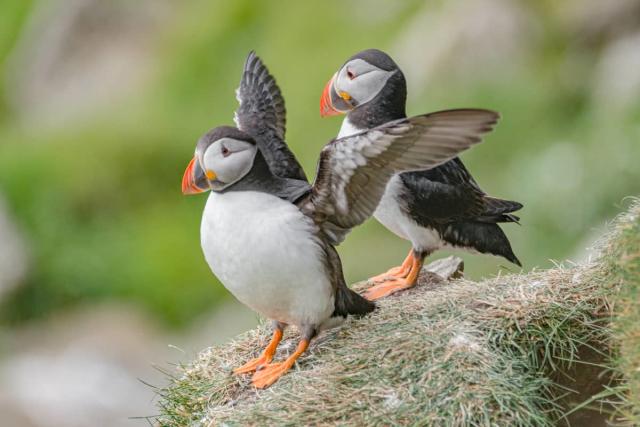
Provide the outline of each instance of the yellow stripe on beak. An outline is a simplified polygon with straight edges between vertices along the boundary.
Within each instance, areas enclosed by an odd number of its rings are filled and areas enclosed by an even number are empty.
[[[349,93],[342,91],[338,93],[340,94],[339,95],[343,100],[347,101],[351,100],[351,97]]]

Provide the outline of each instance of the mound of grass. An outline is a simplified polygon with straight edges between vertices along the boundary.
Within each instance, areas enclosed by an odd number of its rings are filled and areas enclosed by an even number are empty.
[[[620,395],[626,404],[620,409],[626,419],[631,420],[633,425],[640,425],[640,221],[635,211],[621,217],[619,221],[617,238],[610,241],[606,251],[607,268],[610,273],[612,281],[618,281],[621,290],[615,301],[615,314],[614,329],[615,337],[620,349],[620,354],[616,368],[626,380],[621,389]]]
[[[154,422],[163,426],[208,425],[523,425],[549,426],[567,423],[574,425],[603,425],[609,419],[629,423],[634,413],[633,402],[639,396],[638,349],[638,302],[640,204],[635,203],[628,213],[620,218],[601,244],[602,254],[591,262],[522,274],[505,275],[478,282],[461,279],[444,280],[434,273],[424,272],[416,288],[380,301],[378,310],[363,319],[349,319],[344,326],[321,335],[292,371],[267,390],[255,390],[248,376],[233,376],[230,371],[258,353],[271,337],[268,325],[262,325],[223,346],[206,349],[190,364],[180,367],[168,387],[159,391],[161,414]],[[280,347],[277,359],[283,358],[294,349],[297,335],[291,333]],[[620,314],[613,325],[611,321],[614,309]]]

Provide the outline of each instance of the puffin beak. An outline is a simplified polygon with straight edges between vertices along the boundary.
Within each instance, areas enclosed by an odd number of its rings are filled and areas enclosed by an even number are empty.
[[[332,95],[334,91],[333,84],[336,76],[335,74],[326,85],[323,91],[320,102],[320,113],[321,117],[333,116],[336,115],[343,114],[343,112],[335,108],[332,99]]]
[[[182,193],[185,195],[189,195],[201,193],[209,189],[207,182],[207,176],[199,165],[199,163],[195,156],[188,165],[183,176],[182,183]]]

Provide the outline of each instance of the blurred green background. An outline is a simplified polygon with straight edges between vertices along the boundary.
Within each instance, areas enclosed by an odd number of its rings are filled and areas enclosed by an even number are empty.
[[[638,7],[631,1],[616,15],[603,13],[615,6],[582,6],[583,2],[427,2],[303,1],[165,2],[87,2],[70,23],[66,12],[30,0],[5,0],[0,3],[0,72],[5,78],[0,90],[0,199],[10,223],[24,243],[28,268],[0,299],[0,322],[17,325],[77,306],[102,301],[123,301],[143,309],[169,327],[182,327],[229,296],[208,270],[199,246],[199,221],[206,197],[182,197],[180,179],[199,135],[218,124],[231,124],[236,104],[234,93],[246,53],[254,48],[276,77],[288,104],[288,142],[312,177],[320,148],[337,133],[341,118],[319,119],[318,103],[324,84],[350,54],[373,46],[389,52],[404,70],[409,84],[409,114],[459,107],[480,107],[498,110],[503,118],[496,131],[462,158],[483,188],[492,195],[522,201],[522,226],[504,226],[525,269],[550,266],[552,260],[581,257],[600,227],[618,211],[624,197],[638,193],[640,178],[640,51]],[[361,280],[401,262],[410,246],[372,221],[352,233],[340,249],[349,281]],[[465,254],[468,276],[475,278],[518,269],[497,258]]]
[[[288,142],[311,177],[320,148],[337,133],[342,118],[319,118],[319,98],[325,83],[351,54],[372,46],[388,51],[404,71],[409,85],[408,111],[411,115],[460,106],[497,109],[503,117],[494,134],[462,157],[480,184],[490,194],[523,202],[522,225],[504,226],[526,270],[548,267],[556,260],[582,260],[605,225],[640,188],[640,0],[542,0],[458,0],[408,1],[369,0],[306,2],[131,0],[4,0],[0,2],[0,410],[3,426],[131,426],[130,416],[155,414],[154,391],[136,378],[162,386],[163,376],[150,366],[189,358],[203,347],[224,341],[257,323],[256,315],[232,299],[210,272],[199,247],[199,224],[206,197],[183,197],[180,180],[199,136],[215,125],[232,124],[236,89],[246,54],[254,48],[276,77],[288,104]],[[372,220],[352,232],[340,249],[349,282],[376,274],[402,261],[410,246]],[[464,254],[467,276],[478,278],[519,270],[497,257]]]

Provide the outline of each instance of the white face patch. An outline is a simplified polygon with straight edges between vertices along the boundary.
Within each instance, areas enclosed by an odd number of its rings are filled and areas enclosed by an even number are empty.
[[[257,152],[257,147],[253,144],[243,141],[230,138],[221,138],[210,145],[206,150],[202,158],[203,167],[205,173],[212,172],[216,175],[216,179],[223,184],[218,188],[214,188],[214,190],[220,190],[238,181],[242,178],[251,170],[255,156]]]
[[[389,71],[383,70],[361,59],[354,59],[343,66],[338,73],[334,83],[334,87],[339,96],[343,91],[354,101],[355,107],[364,104],[372,100],[384,87],[387,81],[396,71]]]

